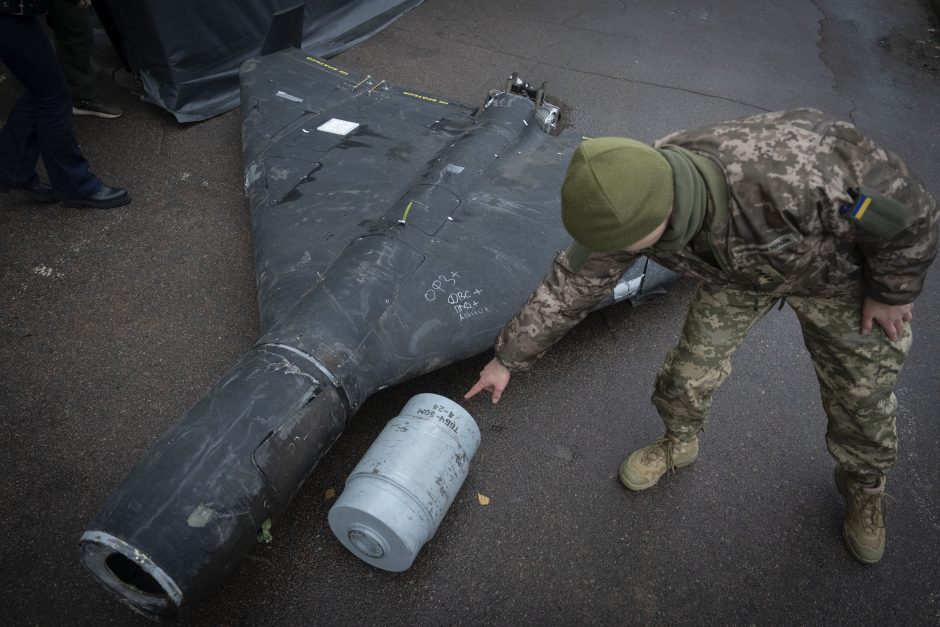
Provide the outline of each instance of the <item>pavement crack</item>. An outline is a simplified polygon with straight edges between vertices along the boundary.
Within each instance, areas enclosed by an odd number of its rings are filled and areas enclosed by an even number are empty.
[[[568,18],[561,22],[561,26],[568,26],[569,22],[576,20],[589,11],[592,7],[588,6],[576,15],[572,17]]]
[[[159,135],[157,138],[156,144],[154,152],[155,155],[162,155],[162,150],[165,136],[166,132],[165,128],[161,127]]]
[[[442,37],[443,41],[466,46],[479,50],[511,57],[532,64],[527,71],[534,73],[536,68],[542,66],[569,71],[574,73],[617,81],[632,84],[649,86],[732,103],[755,109],[764,112],[768,112],[773,110],[764,107],[732,98],[687,88],[613,75],[565,66],[545,61],[541,56],[542,51],[550,49],[566,39],[562,37],[543,47],[536,54],[534,58],[505,51],[501,49],[479,45],[456,38],[448,37]],[[588,29],[577,29],[602,34],[610,34]]]
[[[550,50],[566,39],[562,37],[552,41],[538,50],[535,54],[535,59],[525,59],[532,63],[526,70],[528,76],[535,76],[537,68],[544,65],[541,59],[544,53]]]
[[[687,88],[630,78],[614,76],[602,73],[576,69],[558,65],[546,64],[550,67],[567,70],[576,73],[633,84],[649,86],[695,95],[737,104],[760,110],[758,111],[768,112],[772,110],[758,105],[727,97]]]
[[[818,25],[817,34],[816,46],[818,50],[818,57],[823,65],[831,76],[831,82],[833,90],[839,94],[838,77],[836,73],[830,65],[827,57],[829,56],[825,48],[826,33],[830,18],[820,4],[820,0],[811,0],[811,3],[821,16],[817,21]]]
[[[499,49],[482,46],[457,39],[441,37],[446,41],[493,53],[515,58],[532,64],[530,72],[534,72],[535,68],[542,66],[569,71],[574,73],[617,81],[632,84],[649,86],[732,103],[751,108],[764,112],[769,112],[773,110],[761,106],[732,98],[687,88],[630,78],[617,76],[550,63],[538,58],[533,58],[512,53]],[[555,41],[552,45],[564,40],[563,38]]]
[[[852,99],[851,101],[852,107],[848,114],[850,121],[857,126],[858,124],[857,120],[855,119],[855,115],[858,108],[858,104],[857,104],[856,100]]]

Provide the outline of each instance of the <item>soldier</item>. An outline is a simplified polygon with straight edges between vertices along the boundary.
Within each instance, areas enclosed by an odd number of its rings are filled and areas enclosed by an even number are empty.
[[[526,369],[605,297],[640,253],[683,275],[700,279],[677,347],[670,351],[657,376],[652,401],[666,426],[664,436],[629,455],[620,468],[619,479],[630,490],[650,489],[667,471],[693,464],[698,454],[698,433],[706,423],[713,394],[731,371],[731,356],[752,325],[776,303],[788,303],[796,313],[816,371],[828,423],[826,445],[836,461],[835,482],[847,505],[842,534],[852,555],[865,564],[879,561],[885,547],[884,482],[897,457],[895,382],[911,343],[912,306],[938,248],[938,205],[897,156],[877,146],[852,125],[808,109],[761,115],[670,135],[650,146],[621,137],[585,140],[572,156],[561,191],[563,224],[576,242],[556,257],[546,277],[497,338],[495,355],[465,398],[487,389],[498,403],[512,372]]]

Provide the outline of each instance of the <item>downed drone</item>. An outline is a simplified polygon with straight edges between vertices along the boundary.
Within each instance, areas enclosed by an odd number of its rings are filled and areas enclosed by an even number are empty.
[[[378,390],[485,351],[544,274],[555,254],[571,242],[560,221],[559,189],[569,158],[582,136],[567,130],[553,135],[559,110],[515,75],[476,109],[362,76],[294,49],[250,60],[241,69],[245,182],[251,213],[262,337],[159,441],[108,500],[81,539],[82,562],[106,588],[129,606],[151,617],[168,618],[212,589],[255,545],[261,527],[277,519],[365,399]],[[673,275],[643,258],[622,279],[608,301],[644,298]]]

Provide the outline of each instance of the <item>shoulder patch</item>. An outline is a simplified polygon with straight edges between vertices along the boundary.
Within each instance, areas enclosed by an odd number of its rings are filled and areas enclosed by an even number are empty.
[[[913,212],[908,206],[887,196],[860,188],[854,188],[847,191],[854,200],[854,204],[845,203],[839,208],[840,215],[856,224],[859,228],[874,235],[888,239],[892,239],[907,227]]]

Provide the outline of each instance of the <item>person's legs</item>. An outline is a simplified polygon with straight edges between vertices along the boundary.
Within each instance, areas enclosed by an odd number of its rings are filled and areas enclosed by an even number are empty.
[[[118,54],[122,62],[123,68],[130,73],[132,69],[128,61],[121,33],[114,16],[109,0],[92,0],[92,6],[113,47]]]
[[[28,93],[18,98],[0,132],[0,185],[15,187],[30,187],[39,183],[36,172],[36,166],[39,155],[39,145],[36,133],[35,112],[31,98]],[[2,37],[2,25],[0,25],[0,37]]]
[[[73,101],[94,99],[96,95],[96,75],[92,65],[93,37],[90,8],[75,5],[65,0],[51,0],[48,22],[53,31],[56,54],[71,91]]]
[[[897,459],[897,438],[895,425],[897,408],[894,386],[912,342],[912,332],[909,324],[897,342],[891,342],[877,324],[869,335],[860,335],[861,302],[833,299],[792,297],[787,300],[796,312],[802,326],[805,343],[812,357],[820,387],[822,403],[828,418],[826,439],[829,451],[839,465],[856,481],[870,483],[886,475]]]
[[[776,297],[755,292],[701,285],[694,296],[677,346],[669,352],[657,377],[652,399],[670,434],[683,441],[690,441],[703,427],[709,414],[713,395],[731,372],[731,357],[755,322],[765,314],[777,301]]]
[[[0,57],[10,71],[22,84],[27,92],[16,104],[0,135],[0,183],[12,186],[20,186],[29,181],[35,181],[36,154],[41,153],[54,190],[58,195],[78,198],[90,196],[101,190],[103,184],[91,171],[81,152],[71,126],[71,103],[66,82],[47,37],[36,18],[0,15]]]
[[[755,322],[773,306],[778,298],[754,292],[700,285],[693,298],[678,345],[670,351],[657,377],[652,399],[666,427],[666,435],[648,446],[633,452],[620,468],[620,479],[626,487],[636,490],[652,487],[666,471],[693,463],[698,453],[697,434],[706,422],[714,393],[731,372],[731,357]]]
[[[94,44],[91,7],[72,4],[69,0],[51,0],[48,21],[53,30],[57,55],[71,91],[72,99],[72,114],[77,115],[94,116],[107,119],[119,118],[123,113],[120,107],[100,101],[97,97],[97,76],[92,59]]]
[[[861,561],[869,563],[879,560],[884,550],[884,518],[881,500],[886,476],[897,460],[897,440],[896,425],[897,403],[893,390],[912,341],[910,324],[897,341],[891,342],[877,324],[869,335],[860,335],[861,303],[859,299],[800,298],[793,297],[789,300],[801,323],[805,343],[812,357],[820,387],[822,403],[828,418],[826,439],[829,452],[837,461],[836,484],[848,503],[843,531],[850,550]]]

